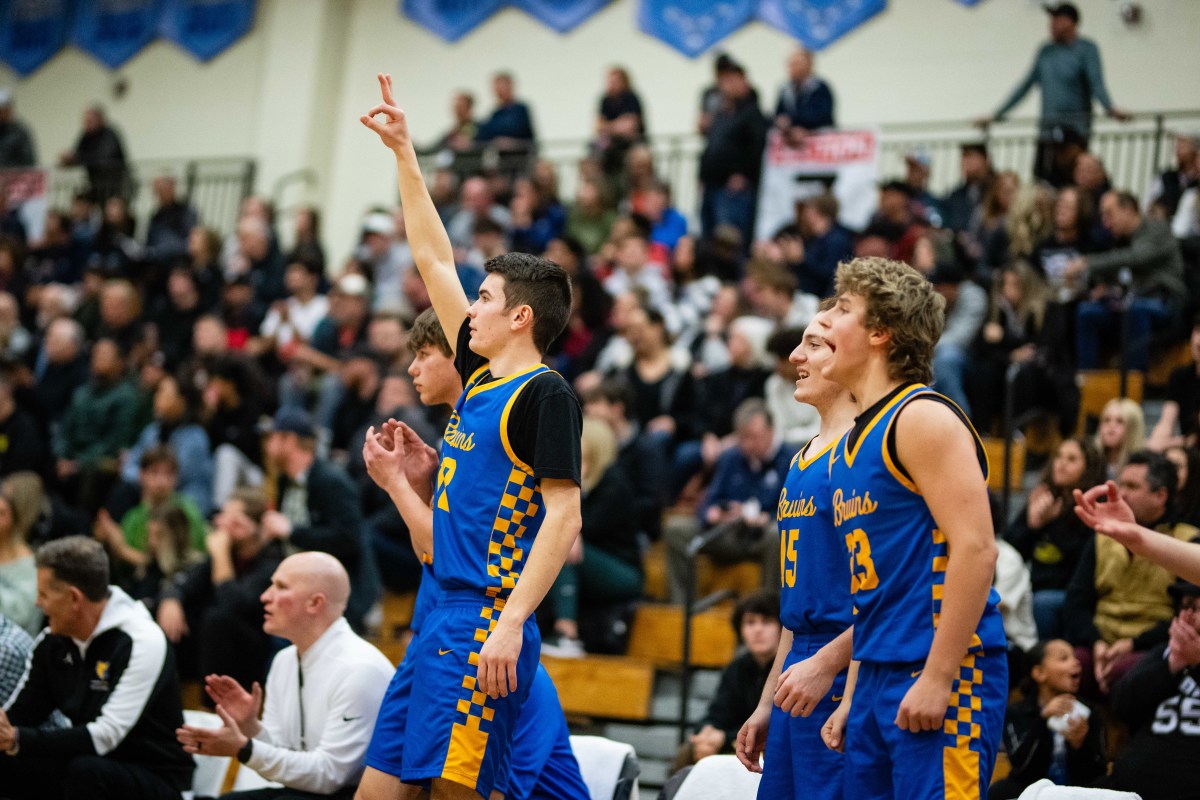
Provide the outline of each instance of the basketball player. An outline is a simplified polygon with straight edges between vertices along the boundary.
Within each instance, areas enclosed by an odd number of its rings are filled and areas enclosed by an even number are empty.
[[[565,327],[570,311],[570,280],[562,268],[546,260],[522,254],[506,254],[490,260],[477,302],[469,304],[458,278],[450,242],[424,183],[403,112],[394,103],[390,76],[380,75],[382,102],[359,119],[394,153],[413,257],[450,345],[464,388],[445,432],[433,503],[433,548],[442,599],[426,620],[415,649],[412,694],[422,699],[421,714],[407,719],[402,782],[430,787],[433,798],[489,797],[508,770],[516,719],[537,667],[540,641],[532,614],[555,579],[580,529],[580,441],[582,412],[566,380],[540,363],[543,352]]]
[[[795,400],[814,406],[822,417],[820,431],[792,460],[777,507],[781,563],[781,618],[784,628],[776,661],[757,709],[738,734],[737,756],[749,770],[763,773],[757,797],[842,800],[842,754],[823,745],[821,727],[844,695],[845,673],[851,657],[852,606],[845,543],[834,529],[829,480],[829,454],[840,438],[852,425],[856,408],[848,390],[820,375],[830,353],[816,321],[812,322],[789,360],[797,369]],[[766,745],[763,767],[758,763]]]
[[[923,385],[930,379],[932,352],[944,324],[944,301],[920,273],[905,264],[880,258],[859,258],[838,267],[835,306],[828,314],[824,335],[831,351],[822,375],[848,388],[856,398],[859,411],[855,423],[830,454],[833,522],[849,548],[855,611],[853,649],[858,670],[845,733],[845,776],[854,798],[977,798],[986,796],[1004,716],[1007,687],[1006,641],[992,583],[996,551],[986,485],[987,463],[979,438],[957,405]],[[833,730],[830,738],[840,745],[841,731]]]
[[[410,427],[390,419],[377,434],[372,427],[364,444],[364,460],[373,479],[394,500],[412,534],[414,548],[422,558],[423,574],[410,626],[415,640],[440,594],[432,565],[432,545],[422,546],[431,534],[432,511],[429,505],[437,460],[435,451],[424,444]],[[547,672],[539,665],[528,696],[518,716],[510,773],[497,787],[509,800],[524,800],[535,797],[587,800],[587,789],[570,746],[569,732],[556,690]],[[356,800],[394,800],[420,788],[401,786],[405,729],[410,711],[414,659],[406,656],[394,675],[386,692],[366,758],[366,767]],[[423,404],[452,406],[462,393],[462,382],[454,364],[453,355],[432,308],[419,315],[409,332],[408,344],[415,357],[408,371]]]

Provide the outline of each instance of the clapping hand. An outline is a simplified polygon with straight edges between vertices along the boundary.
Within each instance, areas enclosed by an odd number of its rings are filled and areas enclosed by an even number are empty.
[[[252,691],[248,692],[235,680],[228,676],[212,674],[205,677],[205,690],[214,703],[224,708],[241,729],[256,722],[262,706],[263,692],[261,685],[257,681],[252,684]]]

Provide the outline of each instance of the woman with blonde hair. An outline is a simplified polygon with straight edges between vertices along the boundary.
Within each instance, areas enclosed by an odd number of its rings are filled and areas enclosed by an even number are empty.
[[[1128,398],[1113,398],[1104,406],[1095,438],[1095,445],[1102,455],[1105,464],[1106,476],[1114,481],[1129,454],[1144,447],[1145,441],[1145,425],[1143,412],[1139,404]]]
[[[1036,183],[1018,188],[1013,200],[1005,224],[1008,241],[1008,257],[1012,260],[1027,260],[1031,258],[1040,243],[1054,233],[1056,197],[1054,190],[1044,183]]]
[[[34,555],[25,538],[29,524],[19,515],[15,505],[6,497],[0,494],[0,613],[30,634],[35,636],[41,627],[42,616],[36,605],[37,585]]]
[[[581,501],[582,529],[548,597],[555,617],[554,633],[543,645],[543,653],[565,657],[583,655],[580,631],[589,628],[588,622],[604,619],[606,607],[640,598],[643,587],[643,576],[638,535],[638,508],[631,500],[635,493],[617,460],[618,444],[610,425],[596,418],[585,416],[582,428]]]

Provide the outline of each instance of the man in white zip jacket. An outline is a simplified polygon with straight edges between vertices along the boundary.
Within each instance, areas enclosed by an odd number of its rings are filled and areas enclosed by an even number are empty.
[[[325,553],[307,552],[290,556],[279,565],[263,598],[265,616],[264,631],[293,642],[274,657],[267,679],[266,706],[259,721],[263,692],[257,682],[248,693],[229,676],[206,676],[205,687],[225,725],[213,730],[184,725],[176,734],[185,751],[196,754],[234,756],[260,775],[285,787],[234,793],[224,796],[246,800],[295,800],[313,797],[352,798],[362,773],[364,757],[383,695],[393,673],[393,665],[374,647],[356,635],[343,617],[351,586],[346,572],[338,560]]]

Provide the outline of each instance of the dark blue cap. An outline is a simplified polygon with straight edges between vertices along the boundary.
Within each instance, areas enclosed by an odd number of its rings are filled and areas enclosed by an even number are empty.
[[[279,409],[272,420],[271,432],[292,433],[302,437],[313,438],[317,435],[315,424],[310,414],[302,408],[294,406],[284,406]]]

